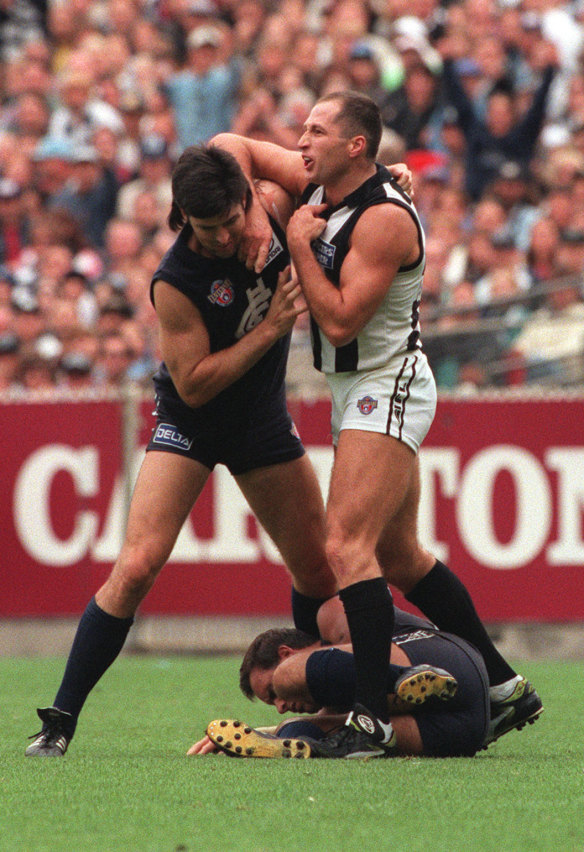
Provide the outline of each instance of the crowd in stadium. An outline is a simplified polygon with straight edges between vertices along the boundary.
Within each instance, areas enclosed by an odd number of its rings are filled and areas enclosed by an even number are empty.
[[[422,313],[423,339],[440,388],[523,385],[535,382],[567,386],[584,383],[584,3],[576,0],[229,0],[4,0],[0,8],[0,390],[15,393],[56,388],[117,388],[131,381],[148,388],[158,359],[155,315],[148,296],[151,276],[174,237],[166,224],[171,202],[170,177],[177,158],[187,145],[204,142],[225,129],[294,148],[306,117],[318,96],[347,87],[370,95],[380,106],[385,127],[379,159],[385,162],[405,161],[413,171],[416,203],[427,233],[427,265]],[[307,326],[297,325],[290,365],[290,388],[297,392],[319,392],[319,379],[309,366]]]

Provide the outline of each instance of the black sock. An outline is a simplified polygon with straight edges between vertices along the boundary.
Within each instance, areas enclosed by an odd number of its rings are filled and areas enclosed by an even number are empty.
[[[457,576],[443,564],[438,559],[428,574],[405,597],[417,607],[442,630],[457,635],[473,644],[483,656],[491,685],[500,684],[515,676],[515,672],[496,649],[477,613],[472,600],[466,588]]]
[[[323,707],[335,707],[342,711],[349,711],[355,704],[356,671],[354,658],[352,654],[336,648],[328,648],[319,652],[315,652],[309,656],[306,662],[306,680],[309,692],[315,703]],[[394,693],[396,680],[410,667],[397,666],[390,663],[388,667],[385,690],[387,694]]]
[[[389,720],[387,698],[387,676],[394,620],[393,604],[391,594],[384,579],[380,577],[355,583],[341,590],[340,593],[349,625],[356,672],[355,702],[362,704],[386,724]]]
[[[121,650],[133,621],[132,617],[123,619],[110,615],[100,608],[92,597],[80,620],[67,663],[64,676],[54,702],[54,706],[73,715],[71,737],[74,732],[78,716],[89,693],[116,658]]]
[[[320,637],[317,621],[317,614],[320,607],[328,598],[315,598],[307,596],[300,592],[293,586],[291,597],[293,618],[295,627],[316,638]]]

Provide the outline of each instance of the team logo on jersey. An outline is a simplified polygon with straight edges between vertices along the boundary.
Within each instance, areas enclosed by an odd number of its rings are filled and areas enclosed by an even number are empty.
[[[272,291],[265,284],[261,276],[257,279],[255,287],[246,288],[246,293],[248,301],[248,306],[242,315],[241,320],[235,334],[236,339],[239,339],[258,325],[264,318],[268,310],[272,295]]]
[[[336,247],[331,244],[326,242],[319,237],[312,244],[313,251],[319,264],[323,267],[329,269],[333,268]]]
[[[273,232],[267,257],[265,262],[265,266],[269,265],[276,257],[284,251],[282,244],[274,232]]]
[[[153,443],[162,445],[176,449],[181,449],[186,451],[190,450],[193,441],[180,433],[172,424],[160,423],[156,428],[153,439]]]
[[[212,283],[209,295],[207,297],[212,304],[216,304],[221,307],[225,307],[231,304],[234,298],[234,289],[232,283],[227,279],[222,280],[217,280]]]
[[[368,415],[372,413],[378,406],[378,401],[368,395],[357,401],[357,406],[361,414]]]

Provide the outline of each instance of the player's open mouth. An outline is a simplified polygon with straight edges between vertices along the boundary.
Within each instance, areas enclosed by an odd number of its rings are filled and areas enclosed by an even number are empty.
[[[303,156],[303,160],[305,169],[310,169],[313,164],[314,161],[310,158],[305,156]]]

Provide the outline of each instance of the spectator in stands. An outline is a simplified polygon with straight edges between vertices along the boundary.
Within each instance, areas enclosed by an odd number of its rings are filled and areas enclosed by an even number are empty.
[[[227,52],[227,34],[217,26],[205,25],[194,29],[187,35],[187,59],[185,65],[165,81],[163,88],[173,111],[179,148],[181,150],[189,145],[204,142],[217,133],[229,129],[234,112],[240,76],[239,63],[233,58],[223,57],[222,52]]]
[[[20,358],[20,351],[21,343],[17,335],[12,332],[3,331],[0,335],[0,391],[11,389],[17,384],[17,380]]]
[[[130,347],[127,340],[117,331],[113,330],[105,333],[100,338],[98,354],[95,367],[96,379],[97,383],[109,387],[121,387],[128,381],[128,371],[135,354]]]
[[[118,187],[115,176],[111,170],[100,162],[96,149],[90,145],[80,145],[75,147],[71,156],[71,175],[63,189],[54,196],[51,203],[52,208],[63,208],[69,211],[84,233],[89,244],[97,248],[103,248],[107,223],[114,216]]]
[[[138,223],[134,221],[112,218],[106,227],[103,256],[104,266],[106,272],[112,281],[115,276],[118,281],[125,279],[139,263],[139,257],[143,246],[144,238],[143,233]]]
[[[85,146],[92,143],[93,132],[104,125],[117,133],[123,132],[123,121],[118,111],[111,105],[93,94],[94,80],[88,71],[68,67],[61,75],[58,82],[58,90],[61,102],[52,114],[48,132],[51,137],[68,140],[73,146]]]
[[[26,45],[43,39],[46,35],[46,23],[47,3],[42,0],[6,0],[2,4],[0,10],[0,58],[3,63],[21,55]]]
[[[424,63],[418,62],[407,68],[403,85],[388,95],[381,106],[382,116],[384,124],[399,133],[404,138],[407,150],[423,149],[427,147],[427,127],[435,111],[440,109],[439,80]]]
[[[581,282],[551,286],[542,306],[527,320],[513,344],[513,351],[521,354],[524,360],[527,372],[527,381],[542,380],[566,386],[581,383],[584,354],[584,301],[582,295]],[[584,246],[584,233],[580,239]]]
[[[505,212],[507,229],[514,240],[518,248],[525,250],[529,243],[529,238],[532,227],[540,215],[537,205],[538,199],[535,183],[526,167],[519,162],[513,161],[504,161],[497,170],[490,187],[490,191],[495,199],[498,200]]]
[[[560,242],[560,231],[557,224],[551,216],[543,216],[533,226],[530,236],[530,241],[526,257],[528,271],[533,285],[552,280],[560,276],[561,272],[558,255]]]
[[[509,228],[506,227],[489,235],[490,241],[493,251],[490,257],[489,270],[475,282],[475,293],[478,303],[484,307],[484,315],[489,315],[488,307],[491,300],[499,298],[494,292],[492,276],[502,269],[510,273],[513,279],[513,286],[498,276],[499,288],[499,296],[504,289],[509,297],[512,289],[517,295],[528,293],[531,283],[531,279],[527,267],[525,254],[518,247]]]
[[[55,196],[63,190],[71,174],[71,161],[73,150],[71,143],[65,139],[59,139],[45,136],[40,141],[33,153],[34,169],[34,185],[40,196],[41,202],[45,204],[50,203]]]
[[[141,138],[139,144],[140,163],[138,176],[120,188],[117,198],[117,216],[123,219],[131,219],[136,198],[140,193],[148,190],[154,193],[158,204],[163,211],[169,209],[172,200],[171,179],[172,162],[170,156],[168,144],[164,137],[156,134],[150,134]]]
[[[10,178],[0,178],[0,264],[14,265],[19,261],[27,241],[30,224],[22,204],[22,187]]]
[[[95,326],[97,318],[97,303],[86,276],[72,268],[58,283],[56,289],[56,297],[72,303],[78,320],[81,326],[87,329],[91,329]]]
[[[372,46],[365,40],[361,41],[357,40],[351,47],[349,52],[348,73],[351,89],[371,97],[380,108],[388,97],[388,91],[381,83],[381,72],[375,52]]]
[[[71,352],[64,355],[60,361],[57,370],[57,382],[59,387],[73,391],[86,390],[95,387],[93,373],[94,365],[92,360],[85,354],[75,352]]]
[[[445,98],[457,108],[459,124],[465,134],[467,144],[466,157],[466,188],[471,201],[478,201],[500,167],[505,160],[513,160],[528,168],[544,121],[547,98],[556,68],[555,52],[552,46],[548,44],[548,62],[539,87],[533,96],[531,106],[524,115],[519,116],[517,101],[513,91],[505,84],[494,87],[488,96],[485,120],[481,119],[460,80],[455,63],[451,56],[453,49],[449,39],[444,39],[439,43],[444,59],[443,75]]]

